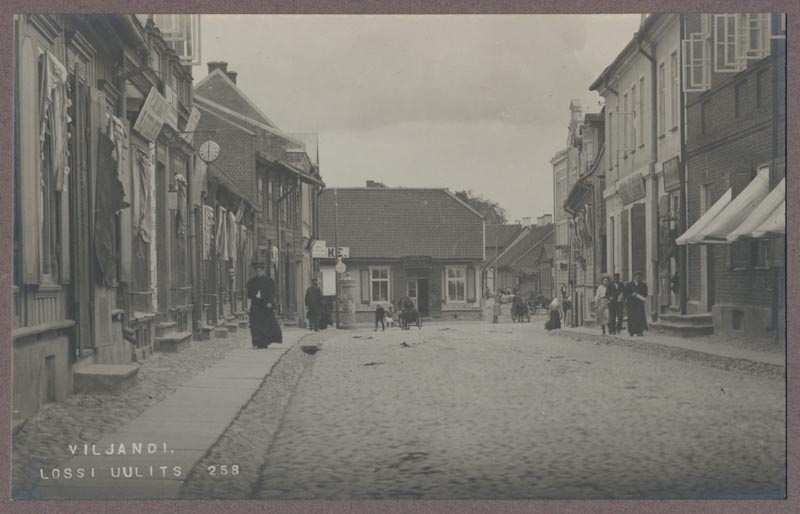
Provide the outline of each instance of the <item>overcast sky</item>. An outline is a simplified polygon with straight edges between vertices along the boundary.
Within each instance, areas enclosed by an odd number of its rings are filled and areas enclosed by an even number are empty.
[[[363,186],[369,178],[393,186],[466,188],[499,202],[508,211],[510,220],[553,212],[551,157],[566,144],[570,99],[580,98],[584,112],[598,112],[600,97],[588,91],[589,85],[628,43],[638,26],[640,15],[579,15],[315,16],[207,15],[202,18],[202,65],[192,71],[197,82],[207,74],[206,61],[229,61],[229,70],[238,72],[238,85],[280,128],[288,132],[318,132],[321,172],[328,187]]]

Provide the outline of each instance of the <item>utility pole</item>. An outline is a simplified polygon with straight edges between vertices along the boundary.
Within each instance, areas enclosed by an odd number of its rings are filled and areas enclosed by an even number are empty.
[[[334,240],[336,260],[337,265],[339,261],[338,232],[338,190],[334,188],[335,208],[335,217],[334,232],[335,240]],[[339,273],[335,268],[335,287],[336,291],[335,300],[336,328],[340,328],[339,309]]]

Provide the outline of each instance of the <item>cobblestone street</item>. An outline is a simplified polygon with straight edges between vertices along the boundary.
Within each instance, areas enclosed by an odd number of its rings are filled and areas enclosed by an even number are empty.
[[[529,324],[467,322],[429,324],[418,330],[332,332],[300,379],[272,443],[255,445],[263,451],[225,453],[226,461],[261,471],[250,496],[261,498],[674,498],[783,496],[784,486],[784,379],[714,367],[587,339],[577,340],[545,332],[538,317]],[[237,431],[227,430],[213,451],[239,445],[259,429],[260,417],[246,414],[260,408],[254,399],[239,416]],[[248,497],[246,491],[229,489],[219,482],[213,497]]]

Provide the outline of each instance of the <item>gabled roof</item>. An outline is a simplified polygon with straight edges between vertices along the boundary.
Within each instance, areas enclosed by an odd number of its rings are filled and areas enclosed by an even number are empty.
[[[427,256],[435,259],[468,260],[484,260],[484,235],[483,218],[445,189],[419,188],[344,188],[340,189],[325,189],[319,197],[320,238],[332,246],[338,231],[338,246],[350,248],[350,259],[396,259],[413,256]]]
[[[530,226],[525,228],[522,233],[497,259],[493,266],[500,267],[534,267],[538,264],[539,254],[535,250],[548,243],[548,239],[552,243],[554,228],[552,224],[537,226]]]
[[[490,224],[486,226],[486,248],[498,248],[502,249],[509,245],[523,228],[523,226],[519,224]]]
[[[220,69],[216,69],[196,84],[193,89],[195,95],[204,97],[228,108],[251,118],[256,121],[260,122],[272,127],[277,127],[271,119],[263,113],[253,101],[248,98],[228,76]]]

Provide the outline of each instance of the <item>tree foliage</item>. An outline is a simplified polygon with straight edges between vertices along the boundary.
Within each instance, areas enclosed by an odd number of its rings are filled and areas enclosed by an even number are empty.
[[[496,202],[477,194],[470,190],[455,191],[455,196],[462,200],[483,216],[488,224],[507,224],[507,214],[505,209]]]

